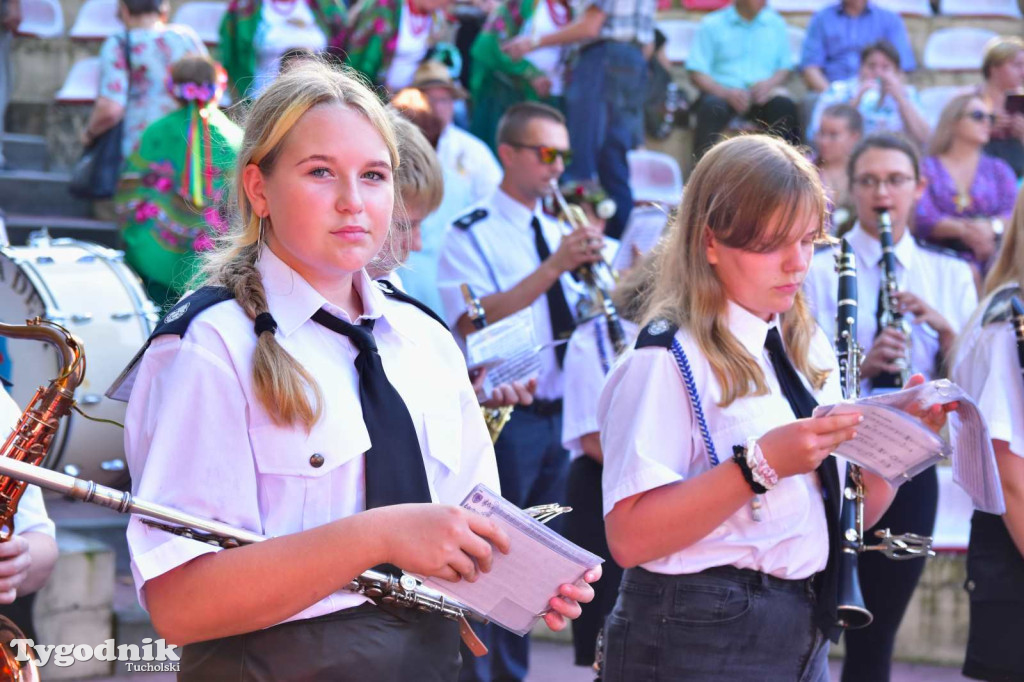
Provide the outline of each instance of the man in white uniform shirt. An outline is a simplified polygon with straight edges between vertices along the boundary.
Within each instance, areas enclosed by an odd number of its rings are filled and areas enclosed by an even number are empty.
[[[444,191],[441,206],[421,221],[422,246],[418,252],[411,253],[401,274],[406,290],[440,314],[443,309],[438,291],[437,278],[438,263],[443,235],[448,226],[470,206],[492,194],[501,182],[502,174],[500,167],[489,147],[477,137],[454,125],[455,101],[467,97],[461,86],[453,81],[447,67],[439,61],[427,60],[416,71],[412,86],[421,91],[429,103],[433,114],[441,121],[442,129],[436,148],[444,179]]]
[[[862,395],[869,394],[876,379],[898,372],[896,361],[909,355],[910,372],[923,374],[928,381],[945,376],[944,362],[978,302],[971,267],[958,257],[916,243],[908,229],[908,219],[926,185],[920,175],[916,150],[904,137],[890,133],[876,133],[864,138],[851,153],[849,177],[858,221],[845,237],[856,254],[858,301],[858,341],[865,355],[861,365]],[[874,551],[860,556],[859,572],[867,609],[875,615],[871,627],[846,633],[847,654],[842,680],[887,680],[896,631],[922,572],[924,561],[891,562]],[[938,492],[937,475],[932,467],[901,486],[893,503],[875,528],[891,528],[894,533],[913,532],[930,536],[934,528]],[[877,213],[884,208],[891,216],[899,306],[912,328],[908,340],[900,330],[888,328],[879,331],[877,309],[882,279],[881,252]],[[803,288],[815,317],[830,339],[834,339],[838,284],[831,249],[816,253]],[[865,538],[874,538],[873,528],[865,533]]]
[[[526,102],[509,107],[498,126],[498,153],[505,171],[500,188],[455,221],[444,237],[438,281],[447,323],[463,338],[475,331],[459,286],[466,282],[480,299],[489,324],[530,308],[538,343],[569,339],[576,322],[574,312],[582,291],[570,273],[581,265],[599,259],[603,242],[599,231],[589,226],[563,237],[558,223],[541,211],[541,202],[562,172],[569,155],[569,136],[561,112],[540,103]],[[530,406],[517,406],[495,447],[503,496],[521,507],[563,501],[569,457],[561,445],[562,369],[565,345],[541,351],[541,368],[535,400]],[[522,680],[527,674],[528,640],[489,625],[480,635],[492,652],[484,658],[463,657],[462,680]]]

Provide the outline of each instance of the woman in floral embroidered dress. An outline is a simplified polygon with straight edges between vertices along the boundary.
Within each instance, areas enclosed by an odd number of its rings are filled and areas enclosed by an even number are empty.
[[[143,279],[149,295],[157,305],[167,308],[181,296],[194,271],[197,253],[212,247],[214,238],[227,227],[220,209],[225,189],[227,171],[233,167],[243,132],[215,106],[226,85],[226,75],[221,67],[207,57],[191,56],[175,62],[166,86],[182,107],[151,124],[143,133],[138,149],[126,161],[115,203],[122,223],[127,261]]]

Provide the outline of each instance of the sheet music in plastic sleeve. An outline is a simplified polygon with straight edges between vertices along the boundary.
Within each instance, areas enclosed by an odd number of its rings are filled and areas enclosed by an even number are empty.
[[[455,583],[426,577],[424,583],[455,598],[504,628],[521,635],[526,635],[549,608],[548,601],[558,593],[559,586],[566,583],[581,584],[585,573],[603,563],[602,559],[570,542],[482,484],[478,484],[460,505],[492,519],[509,535],[510,551],[506,555],[495,550],[491,572],[480,574],[475,582],[462,581]]]
[[[952,455],[953,479],[971,498],[976,509],[1000,515],[1006,510],[988,429],[974,401],[956,384],[942,378],[912,388],[815,409],[815,416],[860,411],[866,418],[857,428],[857,437],[837,448],[836,453],[882,476],[897,486],[945,457]],[[918,419],[904,412],[916,404],[925,409],[957,400],[959,407],[948,416],[950,443],[931,431]]]
[[[661,238],[670,216],[659,206],[645,206],[635,208],[632,213],[621,239],[615,258],[609,262],[613,270],[620,271],[633,267],[634,247],[642,254],[647,254],[655,247]]]
[[[532,308],[526,308],[467,336],[466,341],[467,366],[472,370],[481,367],[487,367],[482,392],[489,397],[497,386],[515,381],[524,382],[539,375],[541,368],[540,352],[545,347],[537,345]]]

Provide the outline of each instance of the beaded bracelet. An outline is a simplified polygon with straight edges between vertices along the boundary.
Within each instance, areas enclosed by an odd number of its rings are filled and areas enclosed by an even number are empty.
[[[739,467],[744,478],[751,489],[757,496],[766,493],[768,489],[756,481],[750,466],[747,462],[746,455],[746,447],[741,445],[735,445],[733,448],[733,459]]]

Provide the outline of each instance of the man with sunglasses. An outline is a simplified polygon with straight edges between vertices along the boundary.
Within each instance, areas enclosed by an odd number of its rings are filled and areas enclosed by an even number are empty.
[[[922,373],[927,381],[945,376],[944,361],[978,302],[970,264],[953,254],[917,243],[908,229],[915,205],[925,189],[915,145],[896,133],[881,132],[868,135],[854,148],[849,164],[852,196],[858,221],[844,236],[853,249],[856,259],[858,300],[857,340],[865,354],[861,364],[862,396],[898,388],[899,360],[907,360],[912,373]],[[875,617],[870,627],[845,632],[846,652],[842,680],[846,682],[865,680],[887,682],[896,633],[924,567],[924,561],[890,561],[878,552],[860,554],[859,575],[866,606]],[[929,468],[901,486],[889,509],[875,526],[863,534],[869,543],[874,541],[876,529],[891,528],[893,533],[911,532],[929,536],[933,535],[939,486],[934,468]],[[838,278],[832,247],[816,252],[803,289],[816,320],[830,338],[835,338]],[[882,278],[878,212],[887,210],[891,219],[899,307],[910,324],[910,335],[889,327],[879,328],[878,304]]]
[[[462,339],[475,331],[460,286],[466,282],[481,301],[488,323],[496,322],[522,310],[530,309],[538,345],[567,340],[575,326],[575,309],[583,290],[570,274],[581,265],[600,259],[603,242],[599,229],[587,226],[563,236],[559,224],[541,211],[542,201],[551,191],[570,159],[569,136],[562,113],[541,103],[527,102],[511,106],[498,124],[498,155],[505,172],[498,190],[454,221],[444,238],[438,280],[446,320]],[[502,495],[520,507],[564,501],[569,459],[561,444],[563,378],[561,366],[565,345],[542,349],[535,402],[517,406],[495,445]],[[523,680],[527,673],[529,640],[490,625],[477,631],[492,653],[479,659],[464,652],[461,680]]]

